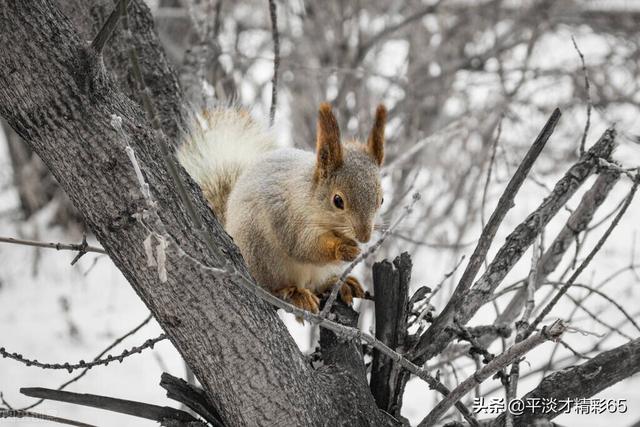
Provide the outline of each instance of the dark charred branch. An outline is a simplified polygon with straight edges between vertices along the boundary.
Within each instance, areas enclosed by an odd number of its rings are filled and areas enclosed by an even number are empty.
[[[208,422],[215,427],[223,427],[224,425],[218,412],[208,400],[205,392],[201,389],[188,383],[184,380],[173,376],[165,372],[162,374],[160,384],[167,392],[167,397],[182,403],[195,412]]]
[[[391,348],[403,354],[407,337],[408,304],[409,300],[408,296],[412,265],[409,255],[405,252],[395,259],[392,264],[387,260],[373,264],[373,281],[375,297],[376,337]],[[406,371],[402,371],[389,358],[374,349],[371,373],[370,388],[378,406],[396,417],[400,415],[401,402],[403,391],[400,386],[403,382],[398,379],[399,375],[406,375]]]
[[[42,388],[23,388],[19,391],[27,396],[44,399],[64,402],[106,410],[161,422],[165,420],[174,420],[184,423],[197,421],[198,420],[186,412],[177,409],[128,400],[90,394],[82,394],[65,391]]]

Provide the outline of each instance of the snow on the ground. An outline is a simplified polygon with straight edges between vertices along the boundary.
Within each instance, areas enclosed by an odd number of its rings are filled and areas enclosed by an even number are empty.
[[[106,256],[86,255],[73,267],[69,265],[75,254],[0,243],[0,347],[47,363],[89,361],[104,348],[143,320],[149,313],[127,282]],[[176,350],[165,340],[153,349],[128,358],[124,362],[91,369],[86,376],[66,389],[71,391],[104,395],[162,405],[179,406],[166,397],[159,383],[161,373],[165,371],[180,377],[185,377],[184,365]],[[637,237],[640,202],[636,200],[589,270],[579,279],[583,283],[595,283],[630,262],[632,241],[636,237],[640,253],[640,232]],[[55,388],[75,374],[27,367],[8,359],[0,359],[0,389],[8,403],[18,409],[35,401],[19,394],[20,387],[42,387]],[[628,399],[628,412],[624,414],[566,415],[556,418],[559,424],[570,426],[630,425],[640,418],[640,379],[636,375],[593,397],[612,399]],[[104,426],[153,426],[155,422],[69,404],[44,402],[36,411]],[[414,262],[413,286],[436,284],[453,267],[450,253],[435,249],[422,249],[412,254]],[[72,238],[58,229],[48,227],[46,210],[37,219],[21,225],[6,218],[0,218],[0,235],[55,242],[71,242]],[[506,235],[548,194],[539,186],[528,180],[516,199],[516,207],[509,213],[494,242],[491,254],[495,254]],[[414,423],[419,421],[440,398],[418,379],[411,379],[406,390],[403,413]],[[603,290],[632,314],[636,312],[640,284],[634,274],[626,273],[607,285]],[[289,315],[282,314],[302,351],[309,352],[315,345],[307,327],[298,326]],[[134,336],[129,338],[110,353],[116,354],[159,334],[161,328],[153,321]],[[547,342],[529,355],[521,367],[522,374],[540,365],[547,359],[553,344]],[[623,142],[615,155],[628,166],[640,165],[640,149],[629,141]],[[626,194],[630,182],[623,178],[598,214],[598,218],[611,211]],[[578,349],[588,348],[598,337],[572,333],[565,336],[567,342]],[[580,312],[572,326],[602,334],[604,328]],[[527,274],[531,255],[528,251],[504,283],[511,283]],[[0,211],[5,211],[18,203],[12,190],[3,190],[0,196]],[[9,176],[4,142],[0,133],[0,168],[3,185]],[[547,243],[564,223],[569,213],[562,211],[547,229]],[[2,419],[0,424],[20,426],[45,425],[42,421],[30,419]],[[552,313],[551,318],[567,316],[573,309],[572,303],[565,299]],[[441,309],[461,268],[433,302]],[[602,320],[615,325],[623,316],[611,307],[600,316]],[[583,257],[605,229],[606,224],[593,232],[583,247]],[[534,387],[541,378],[537,376],[521,380],[519,388],[521,394]],[[595,111],[590,140],[591,144],[603,129],[596,117],[602,112]],[[471,323],[482,324],[493,319],[491,310],[482,310]],[[607,304],[593,296],[587,306],[596,312]],[[494,202],[504,186],[503,182],[492,186],[490,193]],[[637,122],[634,117],[621,126],[623,131],[638,133],[630,127]],[[591,179],[569,203],[575,208],[581,194],[590,186]],[[607,342],[607,349],[625,342],[623,338],[616,337]],[[484,391],[494,388],[498,383],[492,379],[481,386]],[[370,330],[370,311],[361,322],[365,330]],[[370,273],[360,269],[359,274],[365,283],[370,282]],[[626,325],[623,331],[635,338],[639,332]],[[570,47],[563,51],[562,59],[575,54]],[[524,141],[531,141],[539,127],[525,137]],[[577,297],[584,295],[583,291],[575,290],[570,293]],[[556,359],[569,354],[560,348]],[[498,352],[502,349],[497,342],[490,350]],[[478,235],[477,225],[469,238]],[[472,246],[465,249],[467,257],[472,250]],[[587,55],[589,46],[582,46]],[[553,185],[553,178],[544,181]],[[637,252],[635,262],[640,262]]]
[[[12,352],[17,352],[27,357],[50,363],[89,361],[115,340],[145,319],[149,312],[121,274],[105,256],[87,254],[74,267],[69,265],[75,253],[11,245],[0,245],[0,345]],[[122,363],[116,363],[91,369],[86,376],[66,389],[70,391],[97,394],[164,405],[175,405],[165,395],[159,385],[160,374],[165,370],[177,376],[184,377],[184,366],[178,354],[167,340],[157,344],[154,350],[131,356]],[[18,409],[35,401],[18,393],[20,387],[39,387],[56,388],[79,371],[70,374],[65,371],[47,371],[23,365],[8,359],[0,359],[0,390],[9,404]],[[99,425],[150,426],[158,423],[64,403],[46,402],[33,410]],[[157,337],[162,331],[153,320],[135,335],[130,337],[109,354],[119,354],[123,349],[141,344],[148,338]],[[42,241],[67,241],[67,236],[55,230],[41,229],[39,235]],[[45,423],[34,419],[4,419],[1,424],[26,426]],[[0,235],[16,235],[15,227],[0,223]]]

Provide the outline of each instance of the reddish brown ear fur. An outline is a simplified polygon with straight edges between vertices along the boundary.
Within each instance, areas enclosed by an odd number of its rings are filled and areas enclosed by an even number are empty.
[[[384,130],[386,121],[387,113],[386,107],[380,103],[376,110],[374,124],[368,139],[367,146],[367,151],[374,159],[379,166],[382,165],[384,157]]]
[[[317,150],[316,179],[324,178],[341,166],[343,162],[343,156],[339,129],[337,121],[328,103],[323,103],[320,105],[317,126]]]

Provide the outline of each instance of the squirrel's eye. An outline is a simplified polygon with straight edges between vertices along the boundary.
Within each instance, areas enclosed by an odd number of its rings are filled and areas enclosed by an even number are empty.
[[[336,193],[333,197],[333,202],[336,208],[341,209],[341,210],[344,209],[344,202],[341,196],[337,194]]]
[[[381,207],[384,202],[384,198],[382,196],[381,200],[380,205]]]

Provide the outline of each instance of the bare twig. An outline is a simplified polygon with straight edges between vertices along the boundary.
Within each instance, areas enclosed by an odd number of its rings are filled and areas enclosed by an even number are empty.
[[[486,177],[482,194],[481,205],[480,209],[481,223],[483,230],[486,224],[485,219],[485,207],[488,189],[490,183],[498,144],[501,136],[502,130],[502,118],[500,118],[497,127],[497,132],[492,144],[491,149],[491,154],[488,165]]]
[[[444,139],[451,139],[460,134],[462,121],[460,119],[452,122],[443,128],[419,141],[418,141],[388,164],[386,164],[382,167],[381,176],[384,177],[390,174],[390,173],[414,158],[426,147]]]
[[[435,286],[425,300],[423,305],[424,307],[420,313],[417,318],[410,322],[409,326],[416,324],[421,328],[420,324],[427,315],[431,310],[431,301],[433,298],[442,288],[447,279],[451,277],[457,270],[464,260],[466,256],[462,255],[460,259],[452,269],[444,275],[440,282]],[[422,332],[422,329],[419,329],[416,333],[418,334]]]
[[[441,243],[425,241],[420,241],[399,233],[397,232],[392,232],[391,235],[399,239],[413,244],[417,246],[422,246],[431,248],[442,249],[461,249],[474,244],[475,242],[447,243]]]
[[[127,7],[120,4],[126,1],[124,0],[119,0],[118,3],[92,42],[91,47],[96,54],[100,55],[104,47],[111,36],[117,25],[121,17],[120,8]]]
[[[490,362],[496,356],[491,353],[477,341],[477,336],[472,333],[473,332],[459,323],[460,322],[455,321],[453,326],[450,328],[456,335],[459,340],[466,341],[471,345],[468,352],[470,356],[476,360],[476,364],[480,364],[480,359],[476,356],[482,355],[483,357],[482,362],[486,364]]]
[[[115,347],[127,338],[131,336],[137,332],[143,327],[151,321],[153,315],[148,315],[146,319],[131,330],[121,336],[113,342],[94,358],[93,361],[97,361],[109,351]],[[91,369],[87,367],[80,373],[74,377],[59,386],[56,390],[62,390],[71,384],[77,381],[83,377]],[[21,410],[28,410],[33,408],[41,404],[45,399],[41,399],[27,407],[21,408]]]
[[[271,23],[271,28],[274,52],[272,85],[271,102],[269,117],[271,127],[274,123],[277,105],[277,92],[278,76],[280,61],[280,48],[278,27],[277,20],[277,9],[276,0],[269,0],[269,8]]]
[[[542,235],[541,233],[537,240],[532,247],[532,258],[530,272],[527,281],[527,299],[520,323],[523,324],[527,323],[534,307],[535,301],[535,295],[536,285],[538,281],[538,273],[537,266],[542,248]]]
[[[456,264],[451,270],[444,274],[444,275],[440,282],[435,286],[430,294],[426,299],[426,303],[429,304],[433,298],[440,290],[444,284],[446,280],[450,278],[458,269],[467,256],[462,255]]]
[[[584,304],[585,300],[592,295],[597,295],[606,301],[618,310],[636,330],[640,333],[640,326],[633,316],[626,311],[622,305],[613,298],[600,290],[582,283],[573,283],[573,287],[585,289],[589,292],[586,296],[579,301],[580,307]],[[549,281],[545,285],[555,286],[553,287],[561,288],[566,283]],[[616,327],[608,328],[613,332],[620,333],[620,328],[616,326]]]
[[[587,117],[584,130],[580,144],[580,157],[584,154],[585,150],[586,138],[587,138],[591,120],[592,102],[590,94],[590,83],[588,73],[585,62],[584,56],[580,50],[573,35],[572,34],[571,39],[573,44],[580,58],[584,75],[585,87],[587,102]]]
[[[603,158],[599,158],[598,161],[599,166],[617,172],[626,176],[632,180],[635,180],[635,175],[640,171],[640,167],[624,168],[617,164],[608,160]]]
[[[591,360],[600,356],[596,355],[593,357],[586,356],[595,352],[599,352],[604,348],[603,345],[608,338],[612,336],[611,331],[597,341],[588,349],[581,353],[577,352],[571,352],[574,354],[565,356],[552,365],[548,362],[534,369],[528,370],[526,374],[521,374],[521,378],[528,377],[546,372],[550,369],[561,370],[574,367],[577,362],[581,360]],[[615,325],[615,329],[623,328],[628,321],[628,319],[624,319]],[[484,395],[490,395],[498,391],[502,386],[491,388]],[[636,311],[631,317],[636,317],[640,316],[640,311]],[[636,339],[632,341],[640,344],[640,339]],[[623,357],[628,358],[628,354]]]
[[[27,366],[32,366],[44,369],[61,370],[67,370],[70,374],[73,370],[82,369],[89,369],[96,366],[103,365],[107,365],[112,362],[116,361],[121,362],[126,358],[134,354],[139,353],[148,348],[153,348],[156,343],[162,341],[167,338],[164,333],[155,338],[149,339],[139,346],[132,347],[131,349],[125,349],[121,354],[116,356],[108,355],[107,357],[89,362],[82,360],[74,364],[66,363],[44,363],[34,359],[26,359],[21,354],[7,352],[4,347],[0,347],[0,355],[4,358],[12,359],[21,363]]]
[[[640,369],[640,338],[608,351],[599,354],[583,364],[562,369],[544,378],[536,388],[523,396],[522,400],[533,399],[565,399],[569,396],[574,402],[578,399],[592,396],[616,383],[637,373]],[[549,420],[554,418],[563,412],[558,408],[554,408],[549,411],[540,411],[527,407],[522,414],[515,417],[515,424],[519,426],[536,425],[536,419],[543,418]],[[497,426],[503,425],[505,414],[501,414],[492,425]]]
[[[604,321],[600,315],[600,313],[596,313],[586,307],[583,300],[579,300],[569,293],[564,294],[574,305],[576,310],[580,310],[584,312],[588,318],[592,319],[596,323],[606,328],[609,333],[614,333],[627,340],[632,340],[633,337],[612,325]],[[574,283],[570,286],[578,288],[584,288],[585,286]],[[561,289],[566,283],[559,283],[556,287]],[[628,320],[628,314],[623,309],[622,313]],[[620,308],[619,304],[613,304],[615,308]],[[566,318],[568,322],[571,318],[570,316]],[[577,326],[573,329],[577,331]],[[634,320],[632,324],[636,323]],[[590,332],[592,334],[596,333]]]
[[[523,332],[525,331],[535,303],[535,292],[538,279],[537,277],[538,271],[538,261],[540,257],[542,233],[532,247],[532,257],[530,270],[526,285],[527,293],[527,299],[524,311],[519,322],[516,323],[517,333],[515,339],[516,344],[521,342],[524,338]],[[508,404],[517,397],[517,386],[519,378],[520,368],[520,361],[517,359],[513,361],[509,375],[509,380],[506,386],[506,400]],[[506,427],[513,427],[513,414],[508,411],[506,419]]]
[[[6,237],[0,237],[0,242],[5,243],[15,244],[36,247],[48,248],[58,250],[82,251],[87,252],[93,252],[102,254],[106,254],[105,250],[101,248],[87,245],[84,248],[82,243],[78,244],[55,243],[43,242],[38,241],[28,240]]]
[[[78,427],[97,427],[97,426],[59,417],[57,417],[45,414],[21,410],[0,410],[0,419],[5,418],[29,418],[38,419],[42,420],[49,421],[61,424],[70,425]]]
[[[0,401],[4,407],[4,409],[6,409],[13,410],[14,408],[6,401],[2,392],[0,392]]]
[[[402,21],[387,26],[379,31],[369,39],[362,43],[359,48],[358,57],[359,61],[362,60],[368,51],[379,42],[388,36],[410,24],[420,19],[429,14],[435,13],[440,5],[444,0],[437,0],[434,4],[426,5],[421,9],[406,17]]]
[[[536,277],[537,281],[536,287],[540,286],[549,274],[555,270],[573,241],[576,235],[584,231],[588,226],[597,210],[606,199],[614,185],[618,182],[619,174],[614,171],[604,171],[597,178],[593,185],[583,196],[578,206],[571,215],[562,229],[555,238],[538,262]],[[510,324],[515,320],[526,303],[527,297],[527,289],[519,289],[494,323],[498,325],[503,324]],[[485,341],[485,345],[490,344]]]

